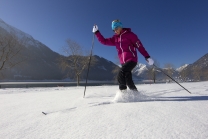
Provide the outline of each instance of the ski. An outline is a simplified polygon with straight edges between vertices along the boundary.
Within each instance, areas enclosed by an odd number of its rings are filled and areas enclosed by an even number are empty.
[[[47,115],[47,113],[43,112],[41,112],[45,115]]]
[[[76,109],[78,107],[72,107],[72,108],[61,110],[49,112],[42,112],[42,114],[46,115],[60,112],[66,112]]]

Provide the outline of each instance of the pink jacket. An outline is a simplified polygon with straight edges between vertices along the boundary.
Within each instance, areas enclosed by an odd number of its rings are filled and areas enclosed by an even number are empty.
[[[105,45],[112,46],[116,46],[116,48],[118,52],[118,56],[121,64],[123,64],[129,61],[132,61],[137,62],[138,60],[137,53],[136,49],[139,49],[138,50],[145,58],[149,58],[150,57],[149,55],[143,46],[141,42],[138,38],[136,34],[132,33],[130,28],[123,28],[123,29],[120,35],[116,35],[116,33],[113,37],[109,38],[104,38],[100,32],[98,30],[95,34],[100,42]]]

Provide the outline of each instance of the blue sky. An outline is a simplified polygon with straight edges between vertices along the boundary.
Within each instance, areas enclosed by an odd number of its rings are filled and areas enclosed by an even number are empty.
[[[128,0],[112,0],[62,0],[0,0],[0,18],[9,24],[29,34],[52,49],[52,50],[62,54],[62,47],[66,45],[66,39],[69,38],[77,42],[88,50],[90,50],[92,43],[92,25],[97,24],[101,33],[102,33],[105,38],[113,36],[113,32],[111,28],[111,22],[115,19],[120,19],[124,27],[131,28],[134,33],[138,35],[144,46],[151,56],[159,62],[162,68],[166,62],[174,64],[176,68],[184,64],[191,64],[208,52],[208,0]],[[99,43],[97,39],[95,40],[93,53],[114,62],[115,61],[117,54],[115,47],[106,47]],[[142,55],[139,53],[139,63],[146,63]]]

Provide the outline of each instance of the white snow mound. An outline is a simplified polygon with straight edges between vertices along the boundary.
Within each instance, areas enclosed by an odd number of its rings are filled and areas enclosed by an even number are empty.
[[[125,92],[117,91],[117,92],[113,100],[113,102],[122,102],[124,103],[127,102],[125,103],[130,102],[137,102],[150,100],[151,98],[143,94],[142,91],[137,92],[137,91],[128,90]]]

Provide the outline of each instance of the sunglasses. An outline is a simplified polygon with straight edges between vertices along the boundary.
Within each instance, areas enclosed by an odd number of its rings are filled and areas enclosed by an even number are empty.
[[[117,29],[118,30],[119,27],[117,27],[113,30],[114,33]]]

